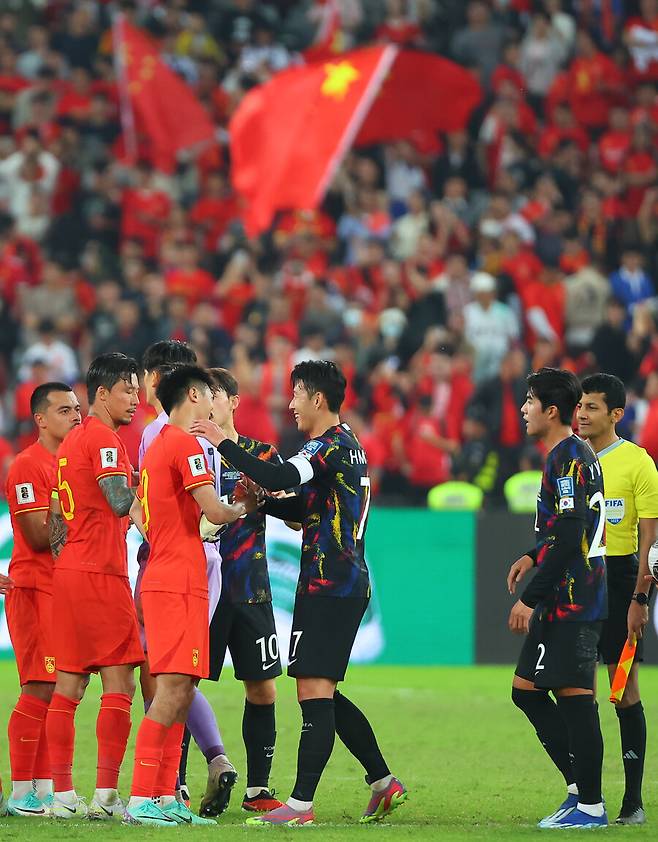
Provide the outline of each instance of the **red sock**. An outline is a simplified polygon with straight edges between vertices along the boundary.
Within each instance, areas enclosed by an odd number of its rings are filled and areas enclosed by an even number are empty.
[[[52,774],[48,746],[46,731],[46,718],[44,717],[40,738],[34,763],[33,778],[36,780],[46,780],[51,779]]]
[[[155,781],[154,796],[166,796],[175,794],[176,784],[182,750],[182,741],[184,730],[184,723],[174,723],[169,729],[164,746],[159,770]]]
[[[9,719],[8,728],[8,733],[11,773],[12,781],[29,781],[37,777],[34,773],[35,763],[44,722],[48,709],[48,703],[36,697],[26,694],[21,694]]]
[[[96,731],[98,746],[97,777],[96,788],[117,789],[120,769],[125,753],[131,726],[130,712],[131,706],[131,698],[128,694],[114,693],[104,693],[101,697],[101,705],[96,724]]]
[[[75,737],[75,727],[74,718],[79,701],[69,698],[58,693],[54,693],[48,710],[46,721],[46,732],[50,756],[54,792],[61,792],[73,790],[72,773],[72,767]]]
[[[166,726],[151,719],[147,716],[143,719],[138,731],[136,742],[131,796],[150,798],[154,795],[155,782],[157,777],[167,736],[169,730]]]

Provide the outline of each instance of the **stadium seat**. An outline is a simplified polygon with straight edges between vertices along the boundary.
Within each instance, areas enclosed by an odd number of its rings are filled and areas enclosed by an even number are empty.
[[[510,511],[516,513],[534,513],[536,509],[537,496],[542,478],[542,471],[524,471],[513,475],[504,483],[504,494]]]
[[[455,481],[450,481],[435,486],[428,493],[427,503],[429,508],[436,511],[475,511],[481,508],[484,495],[482,489],[470,483]]]

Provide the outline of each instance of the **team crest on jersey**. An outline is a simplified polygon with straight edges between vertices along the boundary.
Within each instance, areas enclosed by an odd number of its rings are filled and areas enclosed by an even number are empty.
[[[199,453],[188,457],[188,462],[192,476],[199,476],[205,474],[207,471],[203,454]]]
[[[192,664],[195,669],[198,666],[199,662],[199,650],[197,649],[193,649],[192,652]]]
[[[312,458],[318,451],[322,448],[323,444],[321,441],[313,440],[309,440],[303,447],[298,454],[308,459]]]
[[[566,477],[561,477],[557,479],[558,492],[560,497],[574,497],[574,486],[573,477],[568,476]]]
[[[612,525],[617,525],[622,521],[625,515],[625,498],[606,498],[605,502],[606,510],[606,521]]]
[[[118,452],[117,448],[103,448],[100,450],[101,468],[114,468],[118,466]]]
[[[55,657],[44,656],[44,660],[45,664],[45,669],[48,674],[54,674],[56,669],[55,664]]]
[[[18,504],[22,505],[31,503],[35,503],[35,497],[33,485],[32,483],[23,483],[15,486],[16,495]]]

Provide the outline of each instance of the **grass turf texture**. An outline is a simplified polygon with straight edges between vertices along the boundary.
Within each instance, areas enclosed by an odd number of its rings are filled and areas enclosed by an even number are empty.
[[[242,691],[228,670],[221,684],[202,684],[218,715],[229,753],[241,774],[229,807],[215,828],[146,829],[123,827],[118,823],[78,823],[10,818],[0,819],[0,842],[20,840],[147,839],[190,833],[197,839],[247,840],[262,835],[310,835],[335,842],[376,836],[378,840],[503,840],[537,837],[536,821],[556,807],[563,797],[562,784],[524,717],[514,708],[509,699],[511,667],[440,668],[354,667],[349,672],[344,692],[368,713],[393,770],[410,789],[410,800],[381,824],[366,826],[356,824],[369,798],[360,767],[338,741],[316,796],[317,825],[307,828],[249,828],[244,825],[245,815],[239,808],[244,782],[244,755],[241,737]],[[658,821],[658,753],[651,725],[658,719],[658,668],[643,668],[641,679],[649,728],[649,746],[645,778],[645,805],[650,822],[643,828],[608,828],[605,836],[655,838]],[[292,680],[283,677],[278,681],[279,699],[277,710],[278,735],[272,782],[284,799],[289,794],[293,781],[300,718]],[[94,724],[98,706],[98,679],[94,679],[76,717],[77,735],[74,776],[79,792],[90,798],[93,791],[96,754]],[[601,699],[601,715],[606,743],[604,790],[611,812],[619,807],[623,781],[617,724],[612,705]],[[0,719],[3,731],[18,690],[13,663],[3,661],[0,665]],[[205,762],[195,747],[190,752],[188,780],[196,806],[205,787]],[[135,732],[140,717],[135,704],[134,728],[121,781],[121,792],[128,792]],[[0,763],[6,794],[10,784],[5,738],[0,740]]]

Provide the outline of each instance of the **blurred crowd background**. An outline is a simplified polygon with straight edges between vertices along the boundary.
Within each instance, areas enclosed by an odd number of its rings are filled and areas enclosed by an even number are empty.
[[[630,399],[621,432],[658,457],[658,300],[653,278],[658,270],[658,0],[473,0],[340,0],[336,3],[172,0],[165,2],[6,0],[0,6],[0,460],[6,467],[14,452],[34,439],[28,399],[34,386],[51,378],[78,384],[94,354],[117,349],[139,357],[150,342],[167,337],[188,340],[205,363],[230,367],[240,382],[239,430],[276,443],[287,457],[299,442],[288,408],[290,368],[301,359],[330,357],[339,362],[350,381],[344,414],[366,447],[380,501],[423,504],[429,488],[452,477],[480,485],[490,506],[498,503],[506,477],[541,463],[541,455],[527,443],[519,411],[525,395],[525,373],[544,364],[566,366],[581,375],[600,369],[623,377]],[[231,191],[227,125],[243,94],[280,70],[308,59],[331,14],[333,50],[384,42],[437,52],[469,68],[483,86],[484,97],[465,130],[444,136],[410,136],[408,140],[349,152],[320,209],[280,214],[268,234],[250,241],[243,231],[240,202]],[[191,86],[217,126],[216,143],[178,161],[174,173],[160,173],[146,154],[134,167],[124,164],[110,25],[119,10],[156,40],[166,63]],[[150,410],[145,405],[124,435],[133,454]]]

